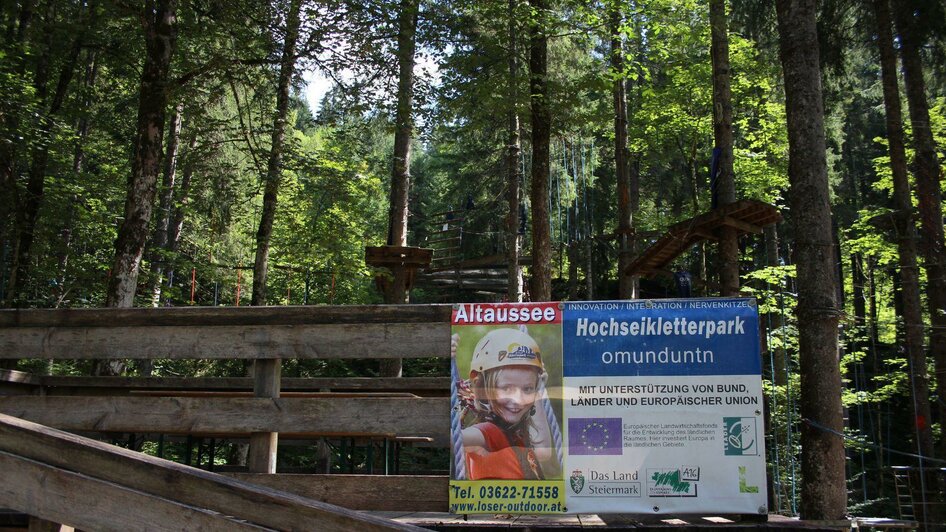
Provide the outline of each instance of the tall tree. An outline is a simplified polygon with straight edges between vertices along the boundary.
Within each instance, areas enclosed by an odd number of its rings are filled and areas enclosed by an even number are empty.
[[[394,145],[390,199],[388,245],[397,246],[407,246],[409,207],[411,145],[413,138],[413,124],[414,70],[416,42],[416,32],[419,13],[419,0],[401,0],[398,21],[397,50],[398,78]],[[394,270],[394,278],[387,286],[384,296],[385,304],[406,303],[409,295],[407,290],[408,274],[402,267]],[[402,372],[402,364],[400,359],[386,359],[381,361],[380,374],[387,377],[399,377]]]
[[[927,301],[930,317],[929,345],[936,369],[938,390],[946,390],[946,240],[944,230],[940,182],[942,176],[930,123],[929,107],[920,52],[927,34],[916,19],[926,14],[925,3],[908,0],[897,0],[893,3],[895,23],[899,37],[905,88],[911,122],[913,143],[915,151],[914,170],[920,220],[920,250],[924,258],[924,265],[927,272]],[[946,402],[940,401],[940,420],[946,419]],[[940,449],[946,457],[946,435],[942,435]],[[917,419],[917,424],[930,425],[931,419]]]
[[[789,151],[790,204],[794,220],[798,302],[796,309],[798,318],[801,389],[800,410],[805,423],[802,428],[802,487],[801,516],[807,519],[841,519],[846,513],[845,459],[843,441],[839,435],[843,430],[840,369],[838,355],[838,325],[837,285],[828,184],[824,122],[816,15],[816,0],[776,0],[781,61],[784,74]]]
[[[531,112],[532,158],[530,199],[532,215],[532,258],[531,301],[551,301],[551,234],[549,214],[550,140],[551,132],[551,115],[549,97],[547,53],[548,49],[547,27],[549,14],[548,0],[529,0],[532,12],[529,22],[529,77]]]
[[[161,256],[167,247],[169,225],[171,221],[175,188],[177,184],[177,174],[179,155],[179,142],[182,124],[183,103],[179,103],[174,109],[168,127],[168,135],[164,157],[164,165],[159,204],[159,216],[155,225],[151,241],[148,262],[151,275],[150,281],[151,285],[152,306],[159,307],[162,288],[162,274],[166,267],[167,256]]]
[[[168,98],[170,64],[176,42],[177,0],[148,0],[139,13],[144,36],[146,52],[140,82],[137,124],[130,174],[127,187],[123,219],[115,243],[115,254],[106,294],[106,307],[133,307],[134,299],[142,254],[147,240],[160,164]],[[96,362],[92,372],[98,375],[121,374],[124,365],[117,360]]]
[[[874,0],[873,4],[877,27],[877,42],[880,55],[888,145],[893,182],[893,194],[897,240],[899,273],[901,286],[900,297],[904,326],[904,347],[910,368],[916,417],[930,420],[929,388],[926,359],[923,344],[923,327],[917,259],[916,232],[911,190],[907,170],[901,104],[892,34],[889,0]],[[931,456],[933,452],[932,428],[929,423],[916,424],[920,454]]]
[[[128,182],[124,215],[115,244],[115,254],[106,296],[106,307],[129,307],[133,305],[140,263],[147,238],[160,167],[168,98],[170,64],[176,42],[177,0],[148,0],[139,14],[144,36],[146,52],[140,82],[137,128],[134,144],[131,172]]]
[[[253,272],[252,305],[266,305],[266,288],[270,243],[277,206],[280,184],[282,180],[285,130],[289,109],[291,83],[297,58],[296,45],[299,35],[301,0],[291,0],[286,16],[285,29],[276,94],[277,100],[273,120],[273,126],[269,156],[266,170],[262,212],[256,236],[256,252]]]
[[[507,299],[511,302],[521,302],[523,295],[522,274],[520,264],[520,239],[519,235],[520,219],[521,170],[520,161],[520,129],[518,103],[519,97],[519,73],[517,7],[519,0],[508,0],[507,18],[508,54],[507,60],[508,68],[508,82],[507,93],[509,109],[508,114],[508,142],[506,158],[506,167],[507,207],[505,228],[506,232],[507,286]]]
[[[618,205],[618,222],[617,226],[619,299],[631,299],[636,297],[635,278],[625,273],[633,258],[633,223],[631,207],[631,182],[629,168],[628,135],[628,114],[625,81],[626,77],[622,27],[623,23],[620,5],[608,6],[608,24],[610,36],[610,55],[614,117],[614,152]]]
[[[25,194],[18,196],[16,221],[17,235],[7,294],[8,299],[15,302],[19,300],[21,290],[27,277],[38,218],[45,193],[45,185],[55,118],[65,101],[75,70],[89,24],[88,13],[94,11],[94,6],[80,7],[75,15],[79,28],[64,58],[51,96],[49,88],[51,71],[54,60],[54,28],[58,21],[54,3],[49,3],[43,21],[43,35],[40,54],[35,71],[34,87],[40,109],[38,135],[32,151]]]
[[[719,153],[718,158],[717,173],[714,177],[715,188],[713,192],[716,205],[723,206],[736,201],[736,194],[733,158],[733,112],[731,92],[728,23],[725,0],[710,0],[711,52],[713,79],[713,126],[715,146]],[[739,257],[738,234],[735,228],[725,225],[720,230],[719,250],[720,266],[719,275],[721,296],[739,296]]]

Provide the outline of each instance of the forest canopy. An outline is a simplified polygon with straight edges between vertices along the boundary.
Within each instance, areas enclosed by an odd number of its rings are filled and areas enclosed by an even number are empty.
[[[769,434],[775,510],[791,515],[807,504],[811,515],[835,514],[796,493],[795,466],[814,418],[804,397],[825,396],[836,421],[819,420],[832,431],[838,457],[841,510],[893,513],[885,466],[946,457],[946,248],[943,236],[943,147],[946,143],[946,15],[941,1],[906,0],[777,2],[669,0],[602,1],[340,0],[145,0],[16,0],[0,5],[0,302],[9,308],[350,304],[602,299],[739,295],[757,297],[764,325],[764,376],[773,423]],[[671,226],[739,200],[758,200],[779,209],[781,223],[708,234],[658,271],[630,271],[630,265]],[[414,283],[365,263],[366,246],[432,247],[434,266]],[[45,366],[23,360],[20,369],[61,373],[233,373],[237,366],[88,367],[66,361]],[[361,363],[308,361],[291,370],[302,376],[375,373]],[[826,360],[839,375],[832,388],[806,394],[805,374]],[[471,280],[465,288],[436,274],[466,260]],[[331,88],[311,107],[303,78],[331,79]],[[442,363],[407,361],[405,375],[444,372]],[[796,57],[790,43],[809,43],[808,56]],[[818,326],[830,342],[811,336]]]

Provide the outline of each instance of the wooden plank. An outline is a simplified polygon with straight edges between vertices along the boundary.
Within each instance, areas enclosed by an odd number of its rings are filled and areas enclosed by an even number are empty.
[[[415,476],[409,475],[330,475],[288,474],[265,475],[244,473],[234,473],[229,475],[246,481],[354,510],[379,511],[448,512],[448,476],[422,475]]]
[[[0,395],[29,395],[39,393],[41,389],[40,379],[30,373],[13,370],[0,370]]]
[[[374,247],[370,246],[366,248],[365,259],[366,265],[377,267],[381,266],[396,265],[423,267],[430,263],[433,254],[433,250],[429,248],[410,247],[400,246],[380,246]]]
[[[41,358],[103,359],[114,358],[173,358],[237,359],[278,358],[319,359],[448,357],[449,351],[450,325],[444,323],[396,323],[241,326],[92,327],[0,327],[0,359]]]
[[[129,390],[129,394],[136,396],[159,397],[214,397],[219,398],[252,397],[257,396],[251,391],[203,391],[181,390]],[[410,393],[388,392],[281,392],[279,397],[292,398],[364,398],[368,397],[377,398],[419,398],[420,396]]]
[[[0,414],[0,450],[12,453],[56,467],[67,467],[79,474],[93,475],[98,479],[121,484],[125,487],[250,521],[259,525],[281,530],[418,530],[417,528],[362,514],[320,502],[131,451]],[[123,513],[134,514],[139,510],[134,505],[121,508]],[[42,517],[59,521],[56,515]],[[118,528],[90,526],[89,529]],[[100,501],[89,508],[98,508]]]
[[[760,234],[763,232],[763,228],[757,225],[753,224],[728,216],[724,216],[721,220],[721,224],[738,229],[739,230],[746,233]]]
[[[250,435],[249,449],[247,463],[250,472],[271,474],[276,472],[276,458],[278,442],[278,432],[255,432]],[[260,398],[278,399],[280,395],[281,363],[280,359],[259,359],[254,362],[254,396]]]
[[[338,398],[334,399],[312,398],[213,398],[110,396],[100,397],[65,396],[0,396],[0,412],[64,430],[105,432],[219,434],[247,434],[255,432],[278,432],[290,434],[326,435],[341,434],[423,436],[446,436],[449,426],[449,400],[445,398]]]
[[[61,393],[61,388],[103,388],[149,390],[252,390],[253,382],[252,377],[99,377],[77,376],[33,376],[32,378],[47,389],[47,393]],[[448,392],[450,387],[450,377],[419,377],[387,378],[361,377],[331,378],[320,377],[316,378],[282,378],[281,385],[282,392],[320,390],[378,392],[394,392],[415,393],[421,391]]]
[[[184,307],[162,308],[96,309],[0,309],[0,327],[113,327],[119,324],[126,327],[135,326],[286,325],[356,323],[449,323],[452,306],[442,304],[406,305],[340,305],[257,307]]]
[[[0,369],[0,382],[31,385],[37,385],[41,384],[41,379],[33,374],[28,372],[14,370]]]
[[[0,506],[8,507],[49,521],[62,522],[87,530],[164,531],[197,530],[220,531],[249,531],[272,530],[239,521],[216,513],[191,507],[84,475],[64,470],[0,451],[0,470],[4,470],[4,482],[0,484]]]

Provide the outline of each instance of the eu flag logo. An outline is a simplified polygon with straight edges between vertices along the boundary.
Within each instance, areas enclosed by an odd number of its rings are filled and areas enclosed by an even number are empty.
[[[568,420],[569,447],[569,455],[621,455],[623,450],[622,418],[572,418]]]

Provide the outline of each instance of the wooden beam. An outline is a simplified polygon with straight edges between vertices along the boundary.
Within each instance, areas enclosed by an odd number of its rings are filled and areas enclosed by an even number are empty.
[[[93,476],[104,481],[119,484],[129,489],[180,502],[194,508],[201,508],[277,530],[397,530],[414,531],[418,528],[355,512],[320,502],[131,451],[0,414],[0,450],[58,468],[70,468],[75,474]],[[88,490],[97,499],[87,507],[97,512],[109,499],[96,490]],[[120,512],[133,518],[147,511],[136,505],[120,506]],[[65,515],[39,515],[43,518],[75,524]],[[22,493],[16,482],[0,483],[0,488]],[[156,518],[145,526],[130,529],[152,530],[162,519]],[[96,525],[82,527],[89,529],[126,529],[106,523],[110,526]],[[178,526],[176,530],[197,529],[193,526]],[[73,501],[67,501],[69,511],[75,510]],[[208,530],[229,530],[216,527]],[[165,517],[177,515],[170,511]]]
[[[0,369],[0,382],[33,385],[37,385],[41,384],[41,378],[31,373],[14,370]]]
[[[449,426],[449,400],[445,398],[277,398],[207,398],[118,396],[96,397],[66,396],[0,396],[0,412],[64,430],[74,431],[152,433],[209,435],[228,434],[249,434],[255,432],[280,432],[289,435],[327,435],[346,434],[402,436],[446,436]]]
[[[450,326],[448,322],[438,323],[388,323],[232,326],[194,326],[40,327],[0,327],[0,359],[42,358],[93,359],[126,358],[144,359],[165,358],[245,359],[272,358],[324,359],[448,357],[449,353]]]
[[[182,530],[247,531],[272,530],[239,521],[220,514],[192,507],[123,487],[116,484],[47,465],[0,451],[0,470],[4,470],[4,480],[0,485],[0,506],[11,508],[50,521],[61,522],[87,530],[101,530],[178,531]]]
[[[724,225],[734,228],[745,233],[761,234],[763,232],[763,228],[757,225],[753,224],[728,216],[723,216],[719,222]]]
[[[693,228],[687,233],[699,238],[699,239],[712,241],[715,242],[719,240],[718,236],[705,230],[701,228]],[[681,251],[692,245],[689,241],[681,247]],[[674,253],[670,260],[675,257],[680,253]]]
[[[333,475],[286,474],[266,475],[242,473],[235,473],[228,476],[320,501],[345,507],[353,510],[374,511],[448,512],[449,476],[419,475]]]
[[[0,309],[0,327],[113,327],[119,324],[123,326],[182,326],[291,325],[389,323],[450,323],[452,304],[406,305],[340,305],[257,307],[208,307],[67,309]]]
[[[253,390],[253,379],[249,377],[138,377],[32,376],[35,383],[43,386],[50,395],[87,391],[99,394],[98,388],[109,388],[119,390],[201,390],[205,391],[242,390]],[[395,392],[415,393],[422,392],[448,392],[450,388],[450,377],[412,377],[396,378],[347,377],[343,378],[281,378],[281,391],[319,391],[323,390],[340,391]]]
[[[278,432],[253,432],[250,436],[249,449],[247,463],[250,472],[271,474],[276,472],[276,458],[278,442]],[[278,399],[280,395],[281,363],[280,359],[259,359],[254,362],[254,395],[259,398]]]

